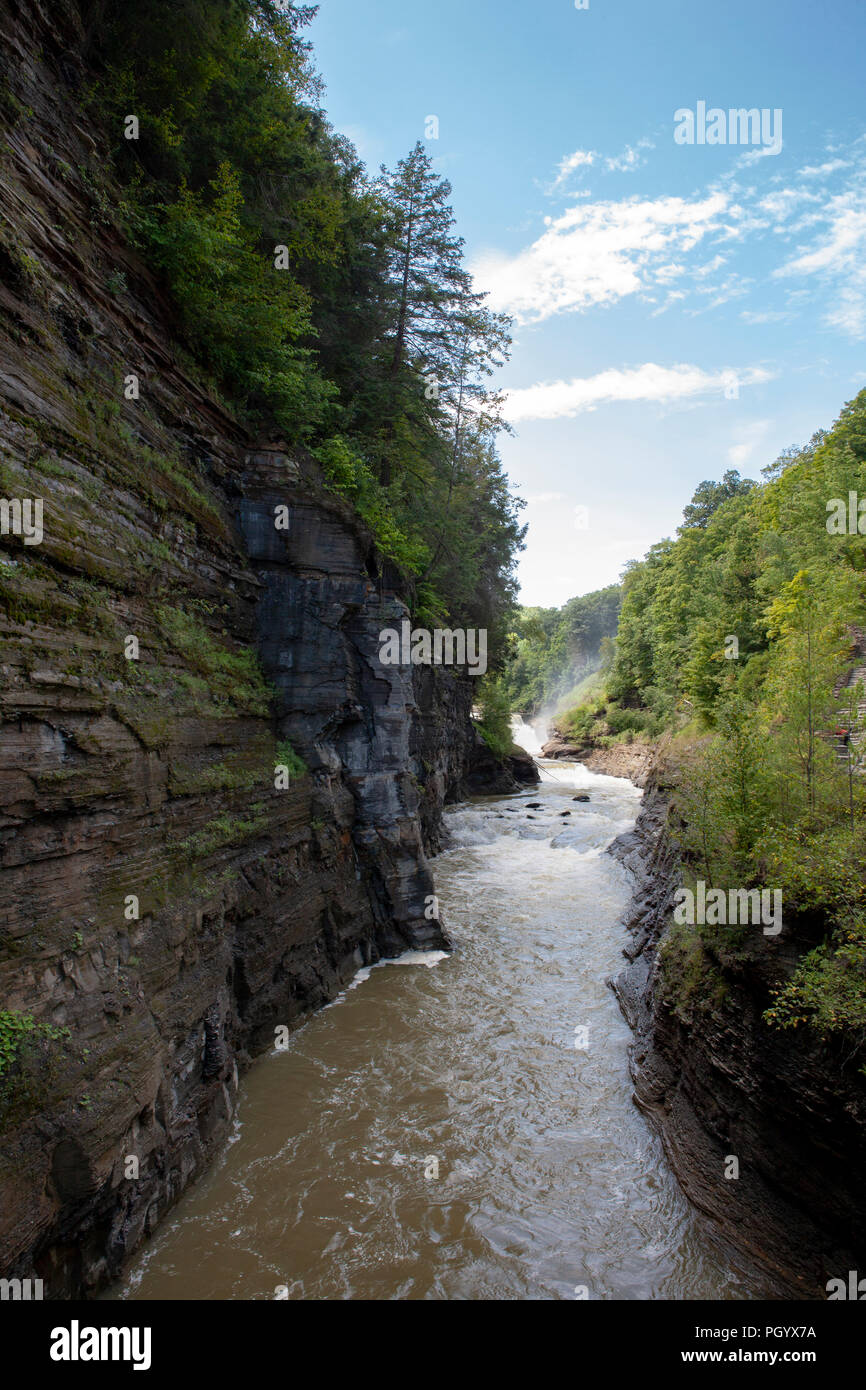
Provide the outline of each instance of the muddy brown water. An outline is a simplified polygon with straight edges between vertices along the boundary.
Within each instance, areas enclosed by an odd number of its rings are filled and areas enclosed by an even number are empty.
[[[446,815],[454,846],[434,862],[437,891],[456,950],[365,969],[343,996],[292,1034],[286,1051],[263,1057],[244,1078],[234,1135],[216,1164],[183,1198],[107,1297],[125,1299],[748,1299],[774,1295],[763,1275],[722,1244],[715,1229],[687,1203],[667,1165],[659,1142],[633,1104],[626,1057],[630,1034],[606,980],[623,966],[621,916],[631,891],[626,870],[604,850],[636,818],[641,794],[627,781],[592,774],[578,764],[542,765],[543,784],[532,793],[462,805]]]

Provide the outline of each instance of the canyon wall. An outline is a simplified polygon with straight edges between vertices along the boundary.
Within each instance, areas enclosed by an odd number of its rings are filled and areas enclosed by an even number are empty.
[[[37,4],[5,6],[0,92],[0,489],[4,498],[42,502],[42,537],[0,537],[0,1275],[42,1277],[49,1297],[86,1295],[106,1283],[223,1143],[231,1128],[240,1074],[253,1056],[344,987],[359,966],[405,949],[447,946],[427,856],[440,847],[443,803],[485,786],[488,752],[471,724],[472,680],[441,669],[384,667],[377,661],[378,633],[408,616],[399,577],[381,564],[370,535],[344,500],[326,490],[314,460],[273,440],[250,440],[173,340],[171,312],[152,277],[117,228],[117,204],[99,135],[82,113],[75,9]]]
[[[613,851],[635,874],[636,891],[626,924],[632,938],[625,952],[630,962],[613,985],[636,1037],[630,1054],[636,1104],[659,1130],[672,1166],[687,1196],[716,1222],[722,1238],[745,1250],[776,1279],[780,1297],[826,1299],[828,1280],[866,1269],[866,1207],[861,1178],[866,1164],[866,1085],[857,1060],[835,1043],[820,1041],[812,1030],[774,1031],[761,1020],[776,988],[791,976],[800,957],[824,937],[822,921],[786,911],[779,937],[766,937],[757,925],[739,951],[672,952],[667,958],[674,894],[683,881],[671,831],[671,789],[680,773],[662,755],[647,778],[644,801],[635,830],[615,843]]]

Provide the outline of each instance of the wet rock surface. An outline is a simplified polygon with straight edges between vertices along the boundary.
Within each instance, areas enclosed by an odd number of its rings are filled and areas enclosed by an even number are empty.
[[[826,1298],[826,1281],[866,1267],[866,1223],[861,1178],[866,1160],[866,1091],[863,1080],[840,1052],[807,1035],[770,1031],[760,1017],[771,1001],[770,988],[789,977],[799,953],[820,939],[820,926],[811,921],[788,921],[777,946],[761,938],[738,969],[725,971],[723,996],[692,1010],[665,993],[658,958],[680,881],[679,866],[669,831],[670,770],[658,766],[648,779],[643,805],[635,829],[617,840],[611,850],[633,873],[637,889],[625,922],[631,938],[624,952],[630,962],[612,983],[635,1037],[630,1056],[636,1103],[658,1128],[676,1175],[689,1198],[716,1221],[726,1238],[748,1253],[779,1281],[779,1297]],[[725,1178],[731,1155],[738,1159],[739,1177]]]
[[[570,741],[554,730],[553,735],[543,746],[540,756],[546,759],[556,759],[582,762],[590,771],[613,776],[626,777],[640,787],[644,787],[653,764],[653,746],[644,743],[616,744],[608,748],[600,748]]]

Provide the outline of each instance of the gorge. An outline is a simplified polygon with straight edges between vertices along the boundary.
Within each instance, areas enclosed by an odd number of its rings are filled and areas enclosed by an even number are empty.
[[[133,20],[121,0],[0,0],[6,40],[0,76],[0,1280],[33,1280],[48,1300],[817,1300],[866,1263],[863,852],[862,543],[856,528],[825,527],[825,494],[854,497],[866,474],[866,392],[845,407],[833,431],[777,460],[760,486],[733,470],[698,487],[676,535],[560,609],[518,607],[515,567],[527,530],[497,451],[504,397],[489,381],[508,358],[510,320],[473,287],[440,171],[421,143],[376,177],[326,119],[303,37],[307,9],[266,0],[189,0],[182,25],[170,0],[140,0]],[[677,917],[687,898],[768,905],[748,923]]]

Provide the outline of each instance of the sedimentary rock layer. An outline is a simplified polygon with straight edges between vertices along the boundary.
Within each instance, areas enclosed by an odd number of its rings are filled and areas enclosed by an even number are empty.
[[[426,853],[438,847],[442,805],[460,794],[480,741],[471,724],[472,682],[444,670],[383,668],[375,661],[379,629],[408,616],[399,576],[384,570],[368,533],[344,501],[325,490],[312,459],[249,437],[199,378],[173,337],[170,307],[121,232],[100,136],[81,112],[74,8],[4,5],[5,55],[0,73],[0,428],[3,496],[41,500],[44,533],[38,545],[4,534],[0,558],[0,1014],[19,1028],[18,1044],[0,1066],[0,1274],[43,1277],[49,1297],[91,1292],[109,1279],[226,1139],[242,1070],[252,1056],[273,1045],[276,1032],[332,998],[361,964],[407,948],[448,944],[430,904],[434,889]],[[276,531],[274,505],[289,506],[291,527]]]

